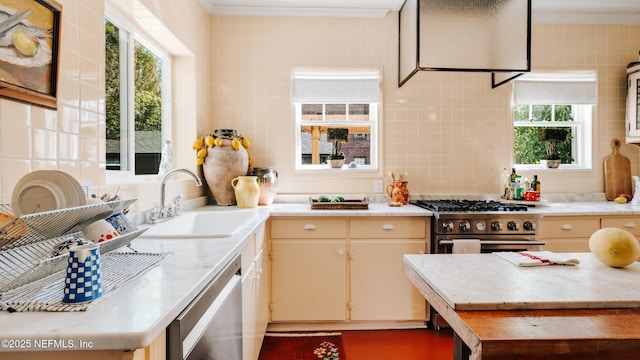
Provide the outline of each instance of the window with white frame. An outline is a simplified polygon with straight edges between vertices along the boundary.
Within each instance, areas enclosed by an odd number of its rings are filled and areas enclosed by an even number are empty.
[[[347,142],[339,144],[339,152],[345,155],[345,164],[342,169],[356,170],[378,170],[379,135],[378,130],[381,95],[379,70],[361,69],[340,70],[332,69],[297,69],[293,71],[292,86],[292,99],[295,111],[296,147],[295,160],[296,170],[330,170],[326,160],[337,151],[333,143],[327,140],[327,128],[348,128]]]
[[[514,165],[520,169],[540,168],[540,160],[560,160],[561,168],[570,169],[590,169],[592,165],[591,151],[592,137],[592,119],[593,105],[597,103],[597,78],[595,72],[565,72],[561,73],[531,73],[525,74],[513,81]]]
[[[170,73],[171,59],[168,53],[122,16],[115,9],[107,8],[105,12],[105,57],[106,165],[109,177],[122,179],[137,175],[158,174],[164,140],[170,140]]]

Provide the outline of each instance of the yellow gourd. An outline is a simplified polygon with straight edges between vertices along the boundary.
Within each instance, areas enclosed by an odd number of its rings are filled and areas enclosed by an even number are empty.
[[[589,247],[593,255],[599,260],[605,264],[612,267],[625,267],[635,262],[640,256],[640,245],[634,235],[625,230],[616,228],[604,228],[594,232],[589,239]]]

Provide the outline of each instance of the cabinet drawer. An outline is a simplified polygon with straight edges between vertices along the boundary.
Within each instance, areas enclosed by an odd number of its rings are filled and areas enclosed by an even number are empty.
[[[294,238],[310,238],[314,239],[327,238],[346,238],[347,221],[339,219],[324,219],[310,218],[308,219],[289,219],[285,220],[276,219],[271,221],[271,238],[293,239]]]
[[[616,217],[614,218],[602,218],[601,223],[601,228],[609,227],[618,228],[626,230],[630,232],[635,235],[640,235],[640,217]]]
[[[584,237],[589,238],[594,232],[600,228],[600,222],[598,218],[584,219],[567,218],[563,219],[556,219],[542,220],[540,227],[541,239],[550,238],[567,238]]]
[[[350,238],[368,238],[368,239],[383,238],[387,239],[392,238],[415,238],[424,239],[426,235],[426,221],[420,218],[412,219],[400,219],[387,218],[383,219],[359,219],[350,221]]]

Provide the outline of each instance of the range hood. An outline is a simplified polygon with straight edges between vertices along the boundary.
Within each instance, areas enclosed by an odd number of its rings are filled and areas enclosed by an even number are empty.
[[[398,86],[400,87],[419,71],[459,71],[492,72],[492,87],[496,87],[530,70],[531,40],[531,0],[405,0],[399,12],[399,49]]]

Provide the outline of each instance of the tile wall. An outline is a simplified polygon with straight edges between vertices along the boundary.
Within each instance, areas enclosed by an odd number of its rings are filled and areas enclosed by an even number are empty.
[[[0,202],[10,202],[12,191],[19,179],[28,172],[44,169],[65,171],[80,180],[90,182],[95,194],[116,193],[124,197],[138,197],[135,208],[142,210],[158,205],[160,186],[157,177],[146,184],[126,184],[110,185],[105,178],[104,103],[104,0],[57,0],[63,6],[60,55],[60,67],[57,112],[4,99],[0,100]],[[161,3],[150,0],[112,0],[112,4],[140,25],[164,22],[154,33],[162,43],[172,45],[171,51],[176,55],[172,83],[176,93],[183,95],[174,97],[174,122],[173,131],[176,163],[178,167],[196,168],[190,148],[194,137],[209,128],[209,81],[207,56],[208,46],[208,17],[197,0]],[[202,190],[194,187],[193,181],[186,179],[169,183],[168,197],[181,192],[188,198],[199,196]]]
[[[375,189],[372,176],[349,177],[296,174],[293,170],[293,124],[289,93],[290,70],[297,66],[375,66],[384,69],[383,175],[394,168],[409,172],[409,188],[413,194],[485,194],[498,192],[501,169],[511,167],[512,132],[509,113],[510,85],[491,89],[490,73],[420,72],[401,88],[397,88],[397,13],[391,12],[383,19],[242,17],[213,17],[211,30],[212,116],[213,127],[233,126],[252,140],[255,164],[273,166],[279,171],[282,190],[293,193],[326,192],[372,193]],[[610,25],[573,25],[534,24],[532,31],[532,65],[534,70],[597,70],[599,75],[599,101],[594,119],[594,168],[590,171],[537,171],[545,192],[604,192],[602,161],[611,152],[610,142],[613,137],[624,139],[625,68],[629,62],[638,60],[640,45],[640,26]],[[635,146],[623,145],[621,152],[631,158],[633,174],[638,174],[639,151]]]
[[[509,86],[490,89],[490,75],[481,73],[419,73],[402,88],[397,88],[397,12],[392,12],[382,19],[257,17],[208,16],[196,0],[162,2],[150,0],[107,0],[132,17],[151,14],[163,24],[162,29],[178,42],[173,78],[174,96],[174,148],[178,166],[195,169],[191,141],[217,128],[236,128],[252,141],[251,152],[255,165],[275,167],[279,172],[281,193],[374,193],[374,181],[394,168],[409,172],[411,193],[454,194],[493,193],[498,190],[498,178],[503,168],[510,166],[511,129],[509,123]],[[158,204],[159,180],[143,185],[109,185],[105,178],[104,150],[103,0],[58,0],[63,6],[63,30],[60,67],[59,107],[57,112],[0,99],[0,201],[10,201],[12,189],[23,174],[40,169],[59,169],[92,183],[94,193],[116,192],[128,197],[137,197],[140,211]],[[290,70],[296,66],[377,67],[384,70],[382,173],[352,178],[337,176],[309,176],[293,172],[293,124],[289,93]],[[533,24],[533,69],[596,69],[599,75],[600,102],[595,112],[594,171],[570,172],[538,172],[545,192],[603,192],[602,161],[610,152],[610,139],[624,137],[624,73],[627,63],[638,60],[637,54],[640,47],[640,26],[612,25],[567,25]],[[170,192],[195,197],[201,193],[189,180],[173,183]],[[620,151],[631,159],[633,174],[638,174],[640,155],[636,146],[624,146]]]

